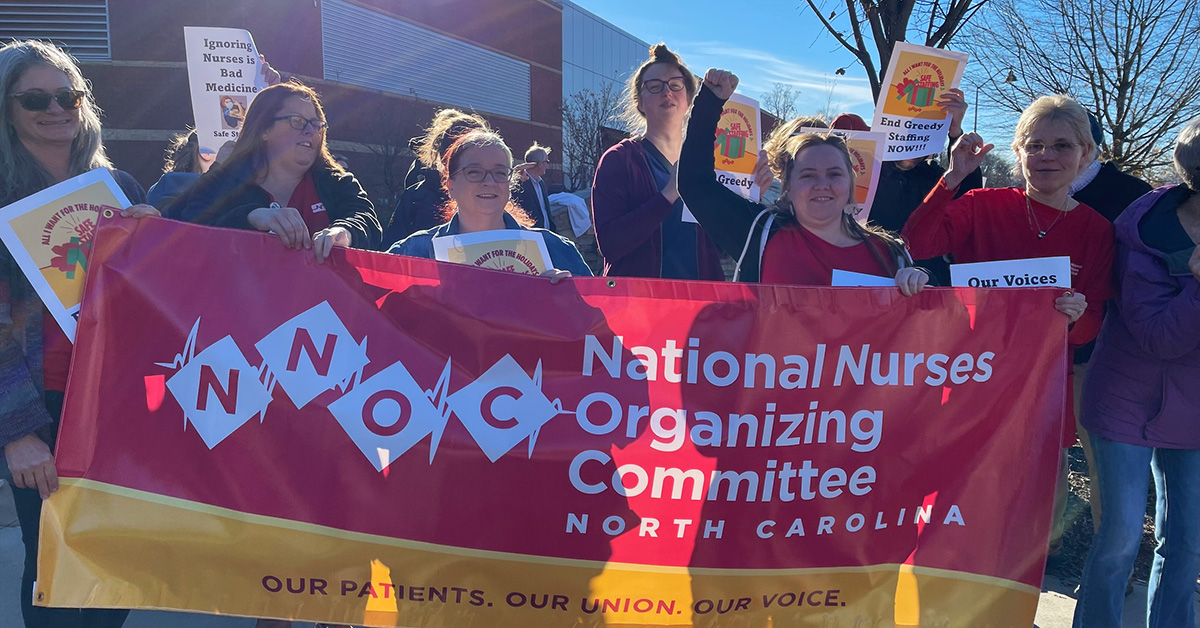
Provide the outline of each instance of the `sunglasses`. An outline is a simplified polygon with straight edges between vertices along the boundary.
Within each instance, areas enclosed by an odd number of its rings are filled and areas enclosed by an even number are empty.
[[[87,95],[87,91],[70,89],[65,89],[52,93],[41,91],[32,91],[13,94],[12,98],[16,99],[24,110],[35,112],[40,112],[49,110],[52,101],[56,101],[63,110],[74,110],[81,107]]]

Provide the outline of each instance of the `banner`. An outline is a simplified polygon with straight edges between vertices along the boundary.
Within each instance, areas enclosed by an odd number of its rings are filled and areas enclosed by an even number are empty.
[[[123,209],[132,205],[107,169],[98,168],[49,187],[0,209],[0,238],[52,316],[69,339],[74,340],[76,327],[93,238],[102,209],[108,207]]]
[[[479,267],[531,275],[540,275],[553,267],[550,255],[542,236],[535,232],[510,229],[500,229],[431,238],[435,259]]]
[[[898,41],[894,47],[878,99],[871,130],[887,133],[887,144],[884,161],[915,159],[942,152],[946,145],[949,131],[950,116],[934,104],[938,96],[958,86],[968,58],[967,54],[916,45]]]
[[[882,170],[884,148],[886,144],[886,134],[877,132],[811,127],[798,128],[797,133],[811,133],[832,134],[843,138],[850,156],[855,177],[855,203],[857,208],[856,219],[864,225],[868,221],[871,207]]]
[[[754,184],[754,172],[762,145],[761,112],[758,101],[734,92],[725,104],[715,133],[714,148],[717,179],[728,188],[753,201],[759,201],[761,192]]]
[[[195,126],[201,154],[215,156],[224,144],[236,142],[247,111],[256,94],[269,85],[263,71],[265,67],[261,62],[250,33],[242,29],[213,27],[184,27],[186,57]]]
[[[543,278],[340,248],[323,264],[267,235],[151,219],[102,221],[87,288],[56,458],[62,487],[44,504],[36,602],[47,606],[152,608],[376,626],[483,628],[586,626],[678,626],[981,625],[1028,628],[1034,618],[1048,537],[1063,421],[1067,324],[1051,305],[1059,290],[928,289],[909,299],[893,289],[815,288],[611,278],[574,278],[553,286]]]

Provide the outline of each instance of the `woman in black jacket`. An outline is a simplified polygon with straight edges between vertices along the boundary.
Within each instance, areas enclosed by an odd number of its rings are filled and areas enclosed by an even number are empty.
[[[326,145],[326,120],[317,92],[294,81],[271,86],[258,94],[249,108],[241,134],[229,158],[208,174],[167,209],[166,216],[199,224],[274,232],[288,247],[313,249],[318,261],[323,261],[334,246],[374,249],[380,245],[382,231],[372,203],[358,181],[334,161]]]

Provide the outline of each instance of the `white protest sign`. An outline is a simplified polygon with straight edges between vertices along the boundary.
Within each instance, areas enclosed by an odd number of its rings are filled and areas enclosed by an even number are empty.
[[[544,239],[541,234],[533,231],[517,229],[498,229],[485,231],[442,236],[432,238],[432,244],[436,260],[533,275],[539,275],[553,268],[553,263]]]
[[[1070,258],[1066,256],[1051,257],[972,263],[954,264],[950,265],[951,285],[955,287],[1009,288],[1016,287],[1050,287],[1071,288],[1071,271]]]
[[[736,93],[725,102],[715,133],[714,144],[716,179],[728,188],[753,201],[760,200],[760,191],[754,183],[754,173],[762,143],[761,124],[761,112],[758,101]]]
[[[210,27],[184,27],[186,55],[195,126],[201,154],[214,156],[223,145],[237,140],[246,113],[256,94],[269,86],[250,32],[242,29]]]
[[[950,116],[936,105],[936,98],[958,86],[969,55],[939,49],[898,42],[894,47],[878,99],[871,129],[877,132],[887,132],[887,145],[883,158],[884,162],[920,158],[941,152],[946,144],[949,130]]]
[[[896,287],[895,279],[880,276],[837,269],[833,269],[831,286],[836,287]]]

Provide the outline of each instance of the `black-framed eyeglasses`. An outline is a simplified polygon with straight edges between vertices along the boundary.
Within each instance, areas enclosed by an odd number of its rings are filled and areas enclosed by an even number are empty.
[[[304,131],[308,126],[312,126],[314,133],[319,132],[324,129],[328,129],[329,125],[318,118],[309,119],[297,114],[279,116],[272,119],[276,122],[286,120],[293,129],[300,131]]]
[[[686,89],[686,84],[683,77],[674,77],[665,81],[658,79],[650,79],[642,81],[642,87],[648,92],[652,94],[657,94],[663,92],[664,88],[668,88],[673,92],[678,92]]]
[[[505,183],[509,181],[514,171],[510,168],[500,168],[492,170],[488,170],[484,168],[472,166],[468,166],[460,169],[451,175],[451,177],[456,176],[461,173],[468,182],[478,183],[484,181],[489,174],[494,182],[501,183]]]
[[[74,110],[81,107],[88,93],[83,90],[63,89],[53,93],[42,91],[30,91],[13,94],[12,98],[16,99],[24,110],[35,112],[40,112],[48,110],[52,101],[56,101],[63,110]]]

